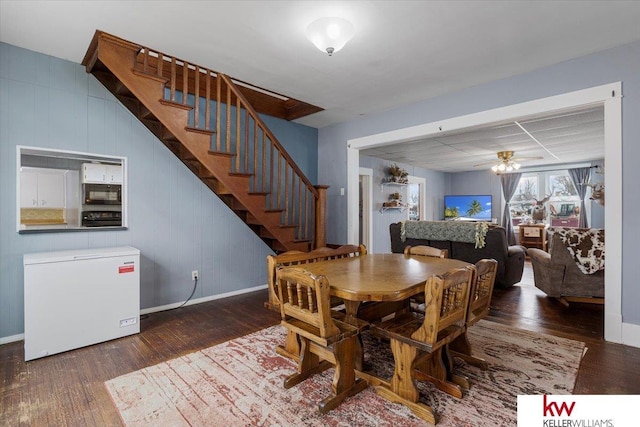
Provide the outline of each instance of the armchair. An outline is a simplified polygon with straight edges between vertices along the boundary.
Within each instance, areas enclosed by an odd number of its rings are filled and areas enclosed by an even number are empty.
[[[583,273],[568,248],[568,244],[563,241],[562,234],[568,232],[572,233],[574,242],[580,242],[578,246],[573,245],[584,258],[590,258],[598,263],[604,263],[604,230],[584,229],[572,229],[550,228],[550,240],[549,253],[533,248],[526,250],[531,260],[534,274],[535,286],[543,291],[550,297],[558,298],[561,303],[568,306],[569,302],[581,302],[604,303],[604,266],[591,274]]]

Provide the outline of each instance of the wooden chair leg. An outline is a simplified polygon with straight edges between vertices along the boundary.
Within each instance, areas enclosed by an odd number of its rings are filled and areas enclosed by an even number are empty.
[[[462,387],[458,384],[450,380],[450,376],[448,372],[442,356],[441,349],[438,350],[426,357],[414,366],[413,376],[414,376],[416,380],[428,381],[434,384],[439,389],[457,398],[462,398],[463,394]]]
[[[484,359],[473,356],[471,346],[466,331],[461,335],[448,345],[449,350],[451,355],[459,358],[463,360],[473,366],[475,366],[483,370],[488,370],[488,363]]]
[[[318,356],[310,352],[310,344],[308,339],[303,338],[301,341],[301,349],[298,364],[298,372],[287,377],[284,382],[284,388],[288,389],[298,384],[311,376],[324,371],[332,367],[330,362],[325,360],[321,362]]]
[[[357,346],[358,341],[355,335],[352,338],[336,343],[334,348],[335,364],[335,371],[332,384],[332,388],[333,394],[322,400],[319,406],[319,411],[324,414],[338,406],[344,399],[361,391],[368,386],[367,382],[361,379],[357,379],[355,374],[353,353]]]
[[[300,350],[300,345],[298,335],[290,330],[288,330],[287,335],[285,339],[285,344],[277,346],[276,353],[284,357],[289,358],[297,362],[299,358]]]

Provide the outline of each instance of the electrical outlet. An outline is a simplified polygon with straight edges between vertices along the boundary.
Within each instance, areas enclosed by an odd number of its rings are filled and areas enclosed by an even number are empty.
[[[192,280],[196,281],[199,277],[198,271],[197,270],[193,270],[195,271],[192,271]]]

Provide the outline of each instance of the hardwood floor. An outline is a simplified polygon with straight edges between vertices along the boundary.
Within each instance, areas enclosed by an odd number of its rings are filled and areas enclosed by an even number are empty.
[[[24,363],[23,341],[0,346],[0,371],[2,380],[0,391],[0,425],[63,426],[118,426],[122,424],[103,383],[115,377],[274,325],[279,322],[279,315],[262,307],[268,295],[266,290],[153,314],[141,320],[140,334]],[[520,328],[585,341],[588,348],[580,368],[574,392],[578,394],[640,394],[640,349],[603,342],[603,306],[573,303],[568,309],[556,301],[547,298],[533,286],[532,273],[528,264],[523,283],[507,290],[495,289],[490,320]]]

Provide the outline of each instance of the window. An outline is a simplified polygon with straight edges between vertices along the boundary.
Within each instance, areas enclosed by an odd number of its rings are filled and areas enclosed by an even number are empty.
[[[536,216],[542,216],[544,223],[553,226],[578,227],[579,221],[579,215],[580,199],[574,184],[567,170],[530,173],[523,174],[519,182],[516,192],[509,205],[513,224],[515,226]],[[543,210],[537,209],[538,201],[546,200]]]

